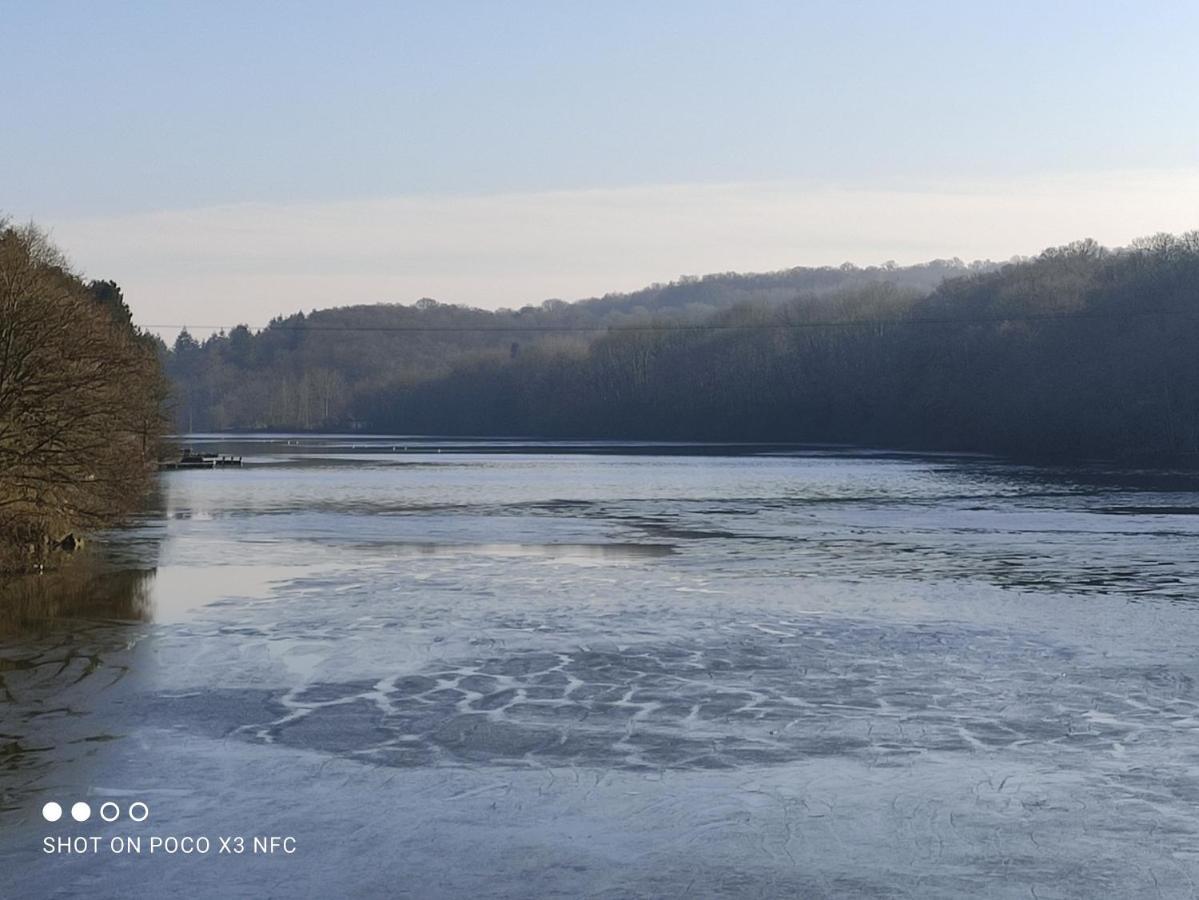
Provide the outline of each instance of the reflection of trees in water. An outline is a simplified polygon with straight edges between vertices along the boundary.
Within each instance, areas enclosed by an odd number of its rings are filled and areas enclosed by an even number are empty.
[[[137,525],[107,534],[94,552],[82,552],[46,574],[0,579],[0,812],[27,808],[45,775],[61,764],[86,757],[98,743],[113,739],[113,723],[102,715],[92,715],[104,707],[100,697],[135,669],[144,630],[134,627],[153,620],[152,591],[160,532]]]
[[[152,585],[163,537],[165,501],[161,485],[156,483],[144,501],[141,513],[121,527],[93,536],[84,550],[73,554],[57,553],[51,562],[55,565],[42,573],[0,578],[0,656],[5,656],[26,641],[29,649],[44,645],[37,640],[64,631],[78,635],[100,626],[150,622],[153,617]]]
[[[64,622],[76,620],[111,622],[145,622],[152,618],[151,588],[155,570],[111,570],[93,560],[80,560],[54,572],[8,579],[0,588],[0,637],[11,639],[16,636],[39,637],[59,630]]]

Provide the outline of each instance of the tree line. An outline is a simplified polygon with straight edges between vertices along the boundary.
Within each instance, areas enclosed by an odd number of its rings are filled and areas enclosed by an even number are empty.
[[[950,278],[928,294],[884,284],[780,303],[740,305],[709,318],[710,329],[615,330],[577,353],[539,353],[515,360],[481,359],[460,365],[448,376],[375,396],[370,421],[385,430],[593,437],[819,442],[1093,458],[1191,458],[1199,450],[1199,231],[1176,237],[1161,235],[1116,252],[1085,240],[994,270]]]
[[[767,276],[710,276],[647,289],[646,293],[493,313],[427,302],[411,307],[353,307],[284,320],[260,333],[223,335],[182,351],[207,364],[180,392],[260,374],[259,394],[213,391],[216,405],[189,405],[206,427],[321,428],[357,427],[378,432],[583,438],[824,442],[1091,458],[1196,458],[1199,443],[1199,231],[1178,236],[1158,235],[1112,251],[1088,239],[1003,265],[940,263],[910,268],[794,270]],[[173,371],[180,372],[180,343],[175,344]]]
[[[159,360],[160,341],[137,330],[118,286],[112,281],[83,281],[43,233],[32,226],[16,227],[0,219],[0,572],[42,565],[53,548],[74,532],[111,524],[136,508],[151,485],[161,439],[168,425],[165,408],[170,389]]]
[[[427,298],[410,305],[388,303],[342,307],[278,317],[256,334],[243,325],[209,335],[200,341],[184,328],[165,360],[175,386],[176,424],[181,431],[259,430],[328,430],[352,426],[375,427],[390,416],[380,414],[379,399],[454,373],[458,367],[489,359],[510,360],[532,356],[581,353],[606,330],[654,323],[695,324],[744,303],[775,304],[800,296],[817,297],[836,291],[888,283],[920,291],[930,290],[947,276],[972,270],[956,258],[907,267],[889,264],[861,268],[848,264],[836,267],[796,268],[765,274],[719,273],[571,303],[556,299],[518,309],[491,311],[441,303]],[[991,264],[975,263],[976,270]]]

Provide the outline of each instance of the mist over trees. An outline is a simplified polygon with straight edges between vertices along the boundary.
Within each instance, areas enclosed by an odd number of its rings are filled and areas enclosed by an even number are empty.
[[[1179,236],[1159,235],[1115,251],[1085,240],[1002,266],[937,263],[925,267],[803,270],[760,276],[709,276],[618,297],[492,313],[424,302],[413,307],[355,307],[282,320],[258,335],[236,333],[176,347],[171,364],[183,392],[210,390],[209,402],[185,405],[198,427],[320,428],[357,427],[379,432],[584,438],[826,442],[1086,457],[1192,457],[1199,448],[1199,231]],[[210,386],[259,379],[260,399]]]
[[[44,560],[52,546],[70,532],[111,524],[136,507],[151,483],[161,437],[167,424],[164,404],[170,390],[159,364],[157,339],[140,333],[134,326],[118,286],[108,281],[83,282],[43,233],[31,226],[17,228],[0,221],[0,571],[27,567]]]
[[[672,324],[701,323],[716,313],[745,303],[778,304],[802,296],[815,298],[833,291],[889,283],[928,292],[947,276],[970,271],[960,260],[939,260],[916,266],[798,268],[765,274],[714,274],[571,303],[554,299],[516,310],[487,311],[423,300],[411,305],[379,304],[343,307],[277,318],[256,335],[242,325],[199,341],[185,330],[176,341],[166,363],[174,383],[178,427],[185,431],[240,429],[307,430],[370,426],[369,417],[378,414],[379,398],[452,373],[458,365],[473,365],[488,360],[514,360],[530,353],[576,355],[609,329],[649,323]]]

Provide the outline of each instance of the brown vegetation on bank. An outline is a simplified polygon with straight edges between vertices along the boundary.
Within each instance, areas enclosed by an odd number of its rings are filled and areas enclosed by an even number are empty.
[[[135,508],[150,485],[165,424],[163,412],[167,391],[153,339],[134,328],[118,288],[112,282],[83,282],[42,232],[32,226],[14,227],[0,220],[0,572],[40,566],[66,535],[114,523]]]

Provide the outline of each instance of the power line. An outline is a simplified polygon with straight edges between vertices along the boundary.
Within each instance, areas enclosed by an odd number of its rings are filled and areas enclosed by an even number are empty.
[[[550,325],[401,325],[397,326],[337,325],[320,326],[273,324],[259,328],[259,334],[269,331],[316,333],[320,332],[341,333],[502,333],[506,334],[537,333],[705,332],[853,328],[878,328],[890,326],[967,325],[998,324],[1023,322],[1097,320],[1126,320],[1159,316],[1199,317],[1199,310],[1168,309],[1114,312],[1035,313],[980,317],[923,317],[880,319],[822,320],[792,322],[637,324],[582,325],[576,324]],[[201,330],[216,332],[230,332],[242,325],[209,325],[149,324],[141,327],[149,329]]]

